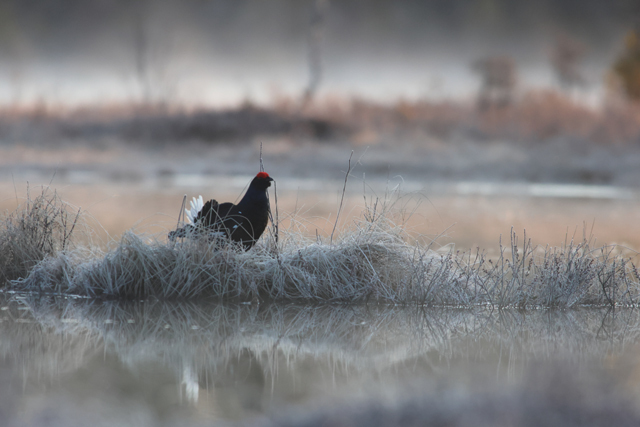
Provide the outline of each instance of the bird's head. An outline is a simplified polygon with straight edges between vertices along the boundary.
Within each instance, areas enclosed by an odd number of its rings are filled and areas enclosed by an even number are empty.
[[[251,186],[256,188],[265,190],[269,187],[271,186],[271,182],[274,181],[266,172],[259,172],[251,182]]]

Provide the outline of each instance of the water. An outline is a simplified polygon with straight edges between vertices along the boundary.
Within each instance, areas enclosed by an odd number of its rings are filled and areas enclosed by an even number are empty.
[[[453,244],[459,250],[480,248],[492,252],[498,251],[500,236],[505,242],[512,229],[521,237],[525,231],[535,245],[559,246],[570,239],[594,238],[597,246],[615,244],[634,249],[640,248],[640,224],[637,213],[640,209],[640,193],[633,187],[542,183],[470,181],[426,181],[393,179],[388,185],[386,179],[366,176],[366,193],[361,179],[352,178],[347,185],[337,230],[347,228],[364,212],[365,194],[370,204],[377,197],[396,203],[391,211],[394,215],[404,210],[405,215],[397,215],[393,221],[404,223],[411,234],[424,236],[426,244],[436,239],[436,247]],[[211,175],[199,173],[143,174],[137,179],[115,180],[98,171],[70,170],[56,175],[52,186],[65,201],[82,208],[86,218],[93,220],[89,228],[98,237],[93,243],[108,242],[130,229],[164,238],[171,229],[175,228],[183,196],[215,197],[218,201],[237,201],[251,178],[250,174],[238,176]],[[270,190],[273,206],[277,207],[282,230],[287,230],[292,217],[297,230],[311,238],[331,235],[341,201],[344,182],[336,179],[300,178],[284,177],[277,181],[277,206],[275,200],[275,189]],[[38,192],[37,184],[49,184],[51,176],[18,176],[0,182],[0,190],[5,196],[0,202],[0,210],[13,211],[26,194],[25,182],[29,182],[34,194]],[[387,193],[398,184],[402,184],[402,197],[398,200]]]
[[[632,309],[614,311],[590,308],[562,311],[501,311],[485,309],[430,309],[377,306],[223,305],[207,301],[189,302],[138,301],[124,303],[5,294],[0,303],[0,426],[118,426],[281,425],[312,417],[308,425],[321,425],[321,417],[332,416],[353,422],[328,422],[323,425],[409,425],[394,416],[420,420],[422,424],[446,421],[451,425],[532,425],[570,425],[638,425],[640,312]],[[557,244],[582,223],[596,221],[595,234],[603,243],[628,241],[638,248],[638,192],[624,187],[515,183],[451,182],[429,183],[404,181],[404,190],[426,192],[421,208],[408,223],[412,232],[437,234],[448,227],[447,236],[461,248],[494,244],[514,226],[517,232],[525,228],[536,244]],[[213,194],[222,201],[234,200],[251,176],[233,178],[203,174],[127,175],[107,181],[97,172],[71,170],[55,178],[63,198],[88,210],[114,237],[148,217],[161,225],[161,237],[174,225],[182,195]],[[278,195],[281,218],[306,204],[305,218],[326,217],[325,231],[331,232],[343,182],[308,178],[279,180]],[[359,183],[348,189],[341,219],[346,225],[361,212],[362,187]],[[10,180],[2,187],[13,210],[14,196],[23,194]],[[387,181],[371,179],[372,184],[384,189]],[[313,236],[315,224],[306,227]]]
[[[383,178],[369,179],[365,182],[368,189],[379,194],[398,188],[407,193],[420,193],[434,195],[479,196],[498,196],[603,200],[640,200],[640,191],[634,188],[611,185],[599,185],[514,182],[509,183],[486,181],[447,181],[425,182],[404,179],[397,177],[393,179]],[[177,173],[168,175],[125,176],[118,181],[126,181],[147,189],[170,188],[183,189],[220,187],[227,189],[242,191],[252,179],[252,175],[229,176],[225,175],[213,175],[197,173]],[[326,193],[334,193],[343,187],[343,179],[288,178],[278,184],[280,191]],[[68,171],[62,180],[64,184],[81,185],[96,185],[105,182],[105,177],[89,171]],[[349,193],[362,194],[362,185],[349,185]]]
[[[157,301],[123,303],[13,295],[3,299],[0,309],[0,378],[0,410],[6,425],[129,425],[210,425],[218,423],[253,422],[259,425],[284,418],[305,417],[307,413],[348,413],[358,407],[368,414],[375,409],[403,407],[404,402],[420,399],[434,403],[447,396],[447,406],[422,407],[424,421],[438,414],[475,412],[469,402],[486,401],[485,409],[494,404],[506,405],[515,417],[528,412],[535,401],[553,415],[552,403],[560,394],[570,410],[586,414],[594,408],[589,399],[598,397],[601,406],[625,415],[638,410],[637,349],[640,337],[640,313],[636,310],[508,311],[404,308],[372,305],[362,306],[225,305],[210,302],[173,303]],[[491,419],[492,413],[479,415]]]

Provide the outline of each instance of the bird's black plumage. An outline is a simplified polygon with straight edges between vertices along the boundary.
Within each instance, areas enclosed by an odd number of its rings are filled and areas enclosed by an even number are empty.
[[[219,203],[213,199],[205,203],[202,208],[193,219],[193,223],[169,233],[169,239],[174,240],[178,237],[185,237],[189,235],[197,235],[205,233],[214,238],[223,237],[242,244],[246,251],[253,247],[264,231],[268,223],[270,210],[269,201],[267,194],[267,190],[273,180],[266,172],[260,172],[252,180],[246,193],[237,205],[232,203]]]

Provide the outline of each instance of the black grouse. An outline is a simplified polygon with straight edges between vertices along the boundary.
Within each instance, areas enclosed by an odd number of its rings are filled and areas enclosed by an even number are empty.
[[[205,234],[214,240],[223,237],[242,244],[246,251],[253,247],[266,228],[269,218],[270,208],[267,190],[273,180],[266,172],[259,172],[253,179],[241,201],[236,205],[232,203],[219,203],[213,199],[203,204],[201,195],[198,199],[193,199],[190,210],[186,210],[187,216],[192,223],[169,233],[168,237],[172,241],[179,237],[194,236]]]

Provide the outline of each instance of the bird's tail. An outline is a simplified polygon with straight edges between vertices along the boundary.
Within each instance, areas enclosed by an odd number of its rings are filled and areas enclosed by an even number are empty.
[[[196,200],[195,196],[190,203],[190,209],[185,209],[186,216],[192,224],[195,224],[197,218],[204,205],[202,196],[200,195]]]

